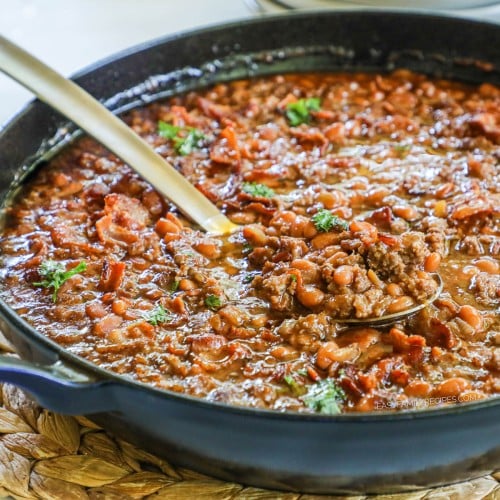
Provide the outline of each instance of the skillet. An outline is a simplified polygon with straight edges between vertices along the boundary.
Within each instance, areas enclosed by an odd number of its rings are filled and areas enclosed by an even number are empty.
[[[0,380],[17,384],[32,394],[42,405],[61,413],[86,415],[116,435],[179,464],[220,478],[263,487],[317,493],[391,492],[434,486],[479,476],[500,467],[500,402],[498,398],[451,407],[410,412],[326,416],[283,413],[228,406],[156,389],[99,368],[71,354],[36,331],[0,301],[0,327],[24,361],[0,356]],[[344,11],[337,13],[316,12],[258,19],[220,26],[158,40],[126,51],[75,76],[76,81],[118,113],[154,99],[219,81],[280,72],[337,70],[384,71],[399,67],[461,81],[500,83],[500,26],[445,17],[399,12]],[[33,168],[67,143],[77,131],[43,103],[35,101],[22,111],[0,134],[0,192],[4,205]]]

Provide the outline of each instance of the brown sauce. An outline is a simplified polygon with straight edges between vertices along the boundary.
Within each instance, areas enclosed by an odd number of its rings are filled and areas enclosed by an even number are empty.
[[[132,111],[124,119],[243,229],[228,237],[214,237],[197,230],[128,167],[89,138],[80,139],[40,170],[11,205],[0,242],[3,284],[1,295],[23,318],[69,351],[114,372],[160,387],[230,404],[293,411],[329,413],[424,408],[480,400],[500,393],[500,221],[500,89],[488,84],[473,87],[400,71],[387,75],[363,74],[321,74],[280,76],[221,84]],[[436,288],[432,273],[439,271],[445,287],[438,301],[404,322],[385,328],[350,328],[335,321],[340,318],[378,316],[407,308],[428,298]]]

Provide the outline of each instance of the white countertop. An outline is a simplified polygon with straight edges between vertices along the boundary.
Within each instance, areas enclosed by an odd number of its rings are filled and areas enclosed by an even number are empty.
[[[253,0],[72,0],[1,0],[0,5],[0,33],[22,46],[65,75],[69,75],[94,62],[127,47],[162,36],[195,27],[258,15],[257,2]],[[31,98],[31,94],[0,73],[0,125],[5,123]],[[456,11],[460,15],[500,21],[500,5],[469,11]],[[330,6],[346,6],[343,2],[329,1]],[[271,8],[275,13],[280,9]]]

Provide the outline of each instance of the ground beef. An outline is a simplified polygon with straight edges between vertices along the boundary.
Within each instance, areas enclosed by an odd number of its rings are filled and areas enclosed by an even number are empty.
[[[500,274],[493,275],[481,272],[474,276],[471,285],[471,289],[476,295],[476,300],[481,304],[487,307],[491,307],[500,305]]]

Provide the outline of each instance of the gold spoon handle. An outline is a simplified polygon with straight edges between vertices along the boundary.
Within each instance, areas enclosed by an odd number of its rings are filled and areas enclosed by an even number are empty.
[[[147,181],[172,202],[188,217],[197,223],[207,231],[219,234],[229,233],[237,227],[163,158],[159,155],[141,138],[99,102],[75,83],[67,79],[15,44],[0,35],[0,70],[34,93],[38,98],[51,106],[79,126],[129,165]]]

